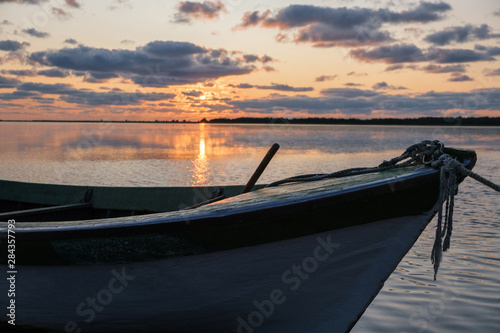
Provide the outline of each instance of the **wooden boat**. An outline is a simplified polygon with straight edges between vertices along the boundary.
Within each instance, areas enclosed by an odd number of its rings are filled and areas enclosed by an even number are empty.
[[[0,307],[9,309],[15,301],[14,316],[2,314],[2,321],[65,332],[308,332],[345,332],[351,329],[436,212],[440,186],[440,170],[424,165],[414,165],[378,172],[267,187],[239,195],[242,186],[227,186],[222,188],[228,198],[195,208],[185,209],[212,197],[219,198],[221,187],[124,188],[69,186],[0,181],[0,190],[0,241],[3,251],[3,270],[14,279],[0,281]],[[473,151],[446,148],[444,152],[471,170],[477,157]],[[15,239],[15,252],[6,250],[10,239]],[[6,291],[15,287],[15,297],[6,297]],[[9,252],[15,254],[15,262],[7,260]]]

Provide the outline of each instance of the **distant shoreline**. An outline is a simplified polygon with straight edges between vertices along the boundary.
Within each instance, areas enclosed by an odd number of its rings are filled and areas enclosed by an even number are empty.
[[[378,125],[419,126],[500,126],[500,117],[431,117],[409,118],[379,118],[367,119],[345,118],[275,118],[271,117],[265,118],[247,117],[233,119],[225,118],[219,118],[208,120],[204,118],[199,121],[175,120],[171,120],[161,121],[157,120],[153,121],[138,121],[126,120],[122,121],[110,120],[0,120],[0,122],[25,122],[36,123],[41,122],[70,123],[149,123],[147,124],[156,123],[160,124],[171,123],[179,123],[183,124],[190,123],[194,124],[198,123],[219,124],[258,124],[309,125]]]

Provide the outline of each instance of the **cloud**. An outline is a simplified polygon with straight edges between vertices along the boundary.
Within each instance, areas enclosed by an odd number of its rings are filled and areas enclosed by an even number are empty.
[[[204,93],[203,91],[202,91],[192,90],[188,92],[182,92],[182,94],[183,94],[190,97],[199,97],[205,94]]]
[[[81,45],[74,48],[64,48],[56,51],[52,50],[32,53],[29,57],[31,61],[43,65],[63,69],[86,72],[95,78],[100,73],[109,77],[120,77],[127,78],[142,86],[155,87],[165,87],[171,85],[193,84],[232,75],[241,75],[250,73],[256,69],[255,65],[250,65],[223,49],[207,49],[188,42],[154,41],[133,50],[93,48]]]
[[[28,28],[30,29],[24,29],[21,31],[31,36],[38,38],[46,38],[50,36],[50,34],[48,33],[39,31],[33,28]]]
[[[17,51],[26,47],[30,45],[29,43],[25,42],[21,43],[17,41],[11,40],[2,40],[4,41],[0,41],[0,50],[5,51]]]
[[[53,15],[57,17],[57,18],[61,20],[70,18],[72,15],[64,10],[60,8],[56,8],[54,6],[51,10]],[[47,36],[48,38],[48,35]]]
[[[69,38],[65,40],[64,43],[74,45],[78,44],[78,43],[75,39],[71,38]]]
[[[65,0],[65,2],[68,7],[79,8],[81,7],[79,6],[81,6],[77,0]]]
[[[263,12],[255,11],[245,13],[240,24],[234,28],[235,30],[258,26],[269,28],[277,28],[282,31],[295,31],[293,40],[298,43],[312,43],[314,47],[353,46],[369,45],[393,40],[388,31],[381,30],[383,24],[414,23],[414,22],[425,23],[439,20],[443,18],[443,13],[451,9],[449,5],[443,2],[435,3],[421,2],[417,7],[401,12],[395,12],[387,9],[351,8],[341,7],[335,8],[310,5],[290,5],[274,13],[269,10]],[[288,35],[280,33],[276,40],[285,41],[289,39]]]
[[[428,59],[438,63],[462,63],[467,62],[486,61],[490,61],[495,60],[492,56],[486,53],[478,52],[473,50],[463,49],[440,49],[436,48],[429,51],[427,57]]]
[[[225,12],[226,10],[224,4],[219,1],[205,1],[202,3],[200,2],[184,1],[178,4],[177,8],[178,12],[174,16],[174,22],[181,23],[191,23],[195,19],[205,19],[210,20],[218,18],[221,12]]]
[[[322,75],[320,76],[315,78],[316,83],[317,82],[321,82],[334,80],[337,76],[338,75]]]
[[[33,83],[29,82],[27,83],[23,83],[17,86],[17,91],[22,92],[27,92],[54,95],[59,95],[59,99],[66,102],[75,104],[91,106],[116,105],[119,106],[138,105],[144,102],[165,101],[170,100],[176,96],[175,94],[167,93],[148,93],[134,92],[132,93],[116,91],[102,92],[97,92],[85,90],[80,90],[74,89],[70,84],[55,84]]]
[[[467,75],[464,75],[460,73],[453,73],[452,76],[448,81],[453,82],[459,82],[472,81],[475,79],[473,79]]]
[[[465,67],[466,66],[462,64],[452,65],[442,66],[433,64],[429,64],[421,69],[429,73],[445,73],[456,72],[460,72],[462,73],[466,71]]]
[[[240,83],[242,84],[234,85],[230,84],[229,87],[244,89],[257,88],[257,89],[268,90],[273,90],[291,92],[303,92],[312,91],[315,89],[312,87],[294,87],[289,85],[283,84],[271,83],[271,85],[254,85],[246,83]]]
[[[0,76],[0,88],[13,88],[17,86],[21,83],[19,80],[2,76]]]
[[[389,112],[395,116],[405,117],[421,115],[431,115],[435,116],[444,115],[447,111],[466,110],[473,112],[479,110],[491,110],[498,111],[500,103],[500,88],[478,89],[467,92],[429,92],[411,96],[407,94],[401,95],[386,94],[378,91],[347,88],[335,88],[322,91],[324,96],[318,97],[308,97],[304,96],[294,97],[282,97],[271,99],[238,100],[229,102],[236,110],[251,113],[271,114],[284,111],[299,112],[314,115],[340,113],[347,116],[363,114],[370,115],[376,111]]]
[[[35,76],[36,74],[37,73],[33,70],[2,70],[1,72],[2,74],[6,74],[20,76]]]
[[[407,89],[407,88],[400,86],[398,87],[390,85],[383,81],[384,82],[379,82],[373,85],[372,88],[375,90],[402,90]]]
[[[365,90],[354,88],[330,88],[322,90],[321,89],[321,94],[324,95],[339,97],[348,98],[373,97],[379,94],[378,92],[370,90]]]
[[[481,61],[490,61],[495,59],[487,52],[483,52],[465,49],[451,49],[431,48],[425,51],[412,44],[394,44],[389,46],[382,46],[369,49],[354,49],[349,52],[350,56],[358,60],[366,62],[384,62],[390,64],[395,64],[409,62],[433,61],[437,63],[459,63]],[[496,50],[491,51],[495,52]]]
[[[484,71],[486,76],[500,76],[500,68],[496,69],[485,69]]]
[[[434,33],[426,36],[424,40],[435,45],[444,46],[452,43],[453,42],[462,43],[471,41],[476,40],[481,40],[493,38],[499,38],[500,34],[491,34],[491,28],[487,24],[483,24],[480,26],[475,27],[470,25],[451,27],[439,32]]]
[[[271,83],[271,85],[267,86],[260,85],[256,86],[259,89],[265,89],[282,91],[291,92],[303,92],[315,90],[311,87],[293,87],[286,84],[283,84]]]
[[[69,74],[67,71],[63,71],[58,69],[53,68],[55,69],[42,70],[37,72],[36,74],[48,77],[53,77],[64,78],[69,76]]]
[[[424,61],[427,60],[423,50],[412,44],[393,44],[395,45],[375,47],[369,50],[363,49],[354,49],[349,52],[350,56],[358,60],[366,62],[385,62],[390,64],[408,62]]]
[[[401,69],[405,68],[404,67],[404,65],[398,64],[394,65],[392,65],[387,67],[385,70],[386,71],[393,71]]]
[[[24,99],[36,96],[38,96],[38,93],[31,92],[25,91],[15,91],[11,93],[0,93],[0,100],[24,100]]]

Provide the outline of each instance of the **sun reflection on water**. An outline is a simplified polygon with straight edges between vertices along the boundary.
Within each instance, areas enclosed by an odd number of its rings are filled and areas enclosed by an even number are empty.
[[[209,172],[209,162],[206,154],[205,133],[205,123],[200,123],[199,140],[199,153],[193,163],[192,178],[192,185],[205,185],[209,184],[210,175]]]

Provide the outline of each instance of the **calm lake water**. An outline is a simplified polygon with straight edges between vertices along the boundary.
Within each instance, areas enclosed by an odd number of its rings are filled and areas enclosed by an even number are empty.
[[[31,182],[67,184],[121,186],[221,185],[242,184],[246,182],[272,143],[278,142],[281,148],[266,170],[259,182],[264,183],[303,173],[325,173],[351,167],[378,165],[382,161],[399,155],[410,145],[425,139],[437,139],[449,146],[475,149],[478,153],[478,162],[474,171],[500,184],[500,128],[360,126],[268,125],[158,124],[63,123],[0,123],[2,138],[0,142],[0,178]],[[437,281],[434,281],[430,255],[434,235],[435,221],[431,222],[412,249],[403,260],[355,327],[352,332],[500,332],[500,195],[468,178],[460,187],[460,192],[456,199],[454,219],[455,223],[451,249],[444,254]]]

